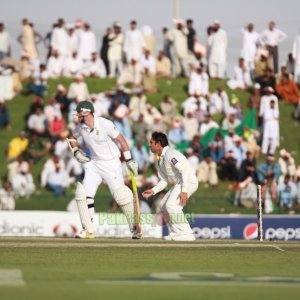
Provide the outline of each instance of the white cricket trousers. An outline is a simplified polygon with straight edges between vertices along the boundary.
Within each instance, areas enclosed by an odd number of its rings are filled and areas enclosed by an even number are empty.
[[[104,179],[109,188],[111,193],[124,185],[124,180],[122,172],[122,167],[119,158],[114,159],[105,161],[103,160],[92,160],[84,164],[85,169],[85,173],[84,177],[83,184],[85,191],[87,197],[94,198],[95,195],[99,186]]]
[[[179,200],[179,195],[181,192],[181,184],[175,184],[166,194],[161,201],[160,206],[162,212],[167,213],[168,217],[168,224],[170,233],[177,235],[181,235],[194,234],[183,212],[183,207],[179,204],[180,198]],[[187,191],[189,198],[198,188],[198,181],[195,176],[195,181],[189,183]]]

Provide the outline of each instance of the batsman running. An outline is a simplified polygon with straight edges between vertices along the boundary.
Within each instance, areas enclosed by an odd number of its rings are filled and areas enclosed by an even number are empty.
[[[150,141],[150,148],[151,152],[157,155],[156,167],[158,171],[159,182],[156,186],[143,192],[143,197],[147,200],[150,196],[154,195],[163,190],[167,187],[168,183],[172,185],[170,189],[162,199],[160,205],[161,210],[167,214],[168,218],[168,225],[170,234],[164,239],[178,241],[194,241],[195,237],[191,228],[183,212],[183,208],[186,204],[189,198],[198,188],[198,181],[194,171],[190,163],[185,156],[176,150],[169,147],[167,137],[164,133],[158,132],[154,132]]]
[[[119,132],[111,121],[101,117],[94,117],[94,107],[92,103],[88,101],[82,101],[77,105],[75,117],[79,123],[67,140],[71,150],[78,161],[84,164],[85,173],[83,183],[77,182],[75,197],[83,230],[75,237],[85,239],[90,239],[94,238],[93,223],[92,223],[94,212],[94,197],[99,186],[104,179],[107,184],[113,197],[126,216],[132,235],[132,239],[140,239],[142,235],[141,231],[137,229],[134,223],[134,216],[133,193],[124,183],[120,158],[120,149],[126,161],[128,169],[136,176],[138,167],[136,162],[132,160],[131,154],[127,143],[125,139]],[[80,135],[91,153],[91,158],[86,155],[82,150],[78,148],[77,141]],[[119,151],[118,143],[120,147]]]

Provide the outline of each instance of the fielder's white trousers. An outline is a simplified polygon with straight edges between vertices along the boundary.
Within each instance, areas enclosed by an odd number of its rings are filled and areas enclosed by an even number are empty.
[[[104,180],[108,186],[111,193],[124,185],[124,180],[122,172],[122,167],[119,158],[114,159],[105,161],[101,160],[92,160],[84,164],[85,172],[83,183],[84,188],[87,196],[88,197],[94,198],[95,195],[99,186],[102,182]]]
[[[179,195],[181,192],[181,184],[175,184],[166,194],[161,201],[160,206],[162,212],[167,213],[169,221],[168,222],[170,233],[177,235],[183,235],[194,234],[183,212],[183,207],[179,204],[180,198],[179,200]],[[198,182],[196,176],[194,181],[189,184],[187,192],[189,197],[198,189]]]

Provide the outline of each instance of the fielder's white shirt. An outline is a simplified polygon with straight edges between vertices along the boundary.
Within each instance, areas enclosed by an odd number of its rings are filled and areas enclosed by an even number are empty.
[[[85,124],[78,124],[73,132],[74,137],[78,138],[81,135],[83,139],[88,148],[91,150],[91,158],[94,160],[111,160],[115,158],[120,157],[120,151],[115,141],[114,141],[120,133],[115,126],[111,121],[101,117],[94,117],[94,128],[90,128]]]
[[[196,179],[195,171],[185,156],[178,151],[167,146],[165,146],[160,157],[155,164],[158,171],[159,182],[156,186],[152,188],[155,194],[161,191],[166,187],[168,183],[171,184],[181,184],[181,192],[187,192],[188,190],[189,183],[193,182],[197,182],[197,177]]]

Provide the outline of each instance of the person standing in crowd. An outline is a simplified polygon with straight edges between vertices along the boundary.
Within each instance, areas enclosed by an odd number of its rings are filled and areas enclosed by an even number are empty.
[[[173,75],[176,76],[181,75],[186,76],[190,73],[189,72],[187,61],[188,55],[188,46],[187,42],[188,30],[184,25],[184,21],[180,19],[175,19],[174,22],[176,26],[169,34],[169,38],[170,40],[173,44],[175,55],[175,62],[174,60],[175,68],[172,69],[175,71]]]
[[[8,56],[10,56],[11,48],[10,34],[5,29],[5,27],[3,23],[0,23],[0,60]]]
[[[211,47],[209,61],[209,68],[210,76],[211,78],[220,79],[224,79],[225,75],[226,61],[227,48],[228,42],[227,35],[226,31],[222,29],[219,21],[215,21],[214,24],[213,29],[214,27],[214,32],[212,36]]]
[[[106,74],[110,74],[109,66],[108,53],[109,49],[110,35],[112,34],[112,30],[109,26],[106,30],[106,32],[102,39],[102,45],[100,51],[100,56],[104,64],[106,70]]]
[[[36,47],[36,38],[35,33],[33,29],[28,20],[29,19],[24,18],[22,21],[22,32],[20,36],[19,35],[18,40],[22,45],[23,50],[27,51],[28,54],[30,59],[38,59],[38,53]]]
[[[254,25],[250,22],[246,27],[241,29],[241,31],[243,38],[243,42],[241,56],[242,57],[244,58],[246,67],[250,70],[249,71],[253,72],[254,68],[254,62],[258,44],[259,42],[259,35],[258,33],[254,31]]]
[[[271,100],[268,108],[264,111],[263,116],[263,131],[262,152],[264,154],[268,154],[266,153],[274,154],[277,147],[278,147],[279,143],[279,111],[276,107],[276,104],[274,100]]]
[[[266,47],[269,52],[269,59],[273,58],[272,59],[274,73],[277,74],[278,72],[278,61],[279,59],[278,44],[282,42],[286,39],[287,35],[282,31],[278,29],[275,27],[276,25],[274,21],[270,21],[268,27],[268,29],[264,30],[260,37],[261,43]]]
[[[91,30],[91,28],[89,24],[85,23],[82,31],[79,31],[79,41],[78,56],[84,61],[82,62],[86,62],[91,58],[91,54],[96,51],[96,37],[95,33]]]
[[[194,51],[194,45],[196,38],[196,32],[194,28],[193,27],[193,21],[192,19],[188,19],[186,22],[186,24],[188,31],[187,41],[188,45],[188,49],[192,54]]]
[[[137,23],[134,19],[130,24],[130,29],[126,31],[124,43],[124,50],[126,57],[126,63],[130,63],[133,58],[137,60],[139,60],[142,54],[143,49],[146,45],[141,31],[137,28]]]
[[[68,42],[69,38],[67,32],[65,28],[65,23],[64,19],[60,18],[57,23],[57,24],[52,33],[51,39],[51,43],[50,43],[52,51],[57,51],[63,63],[67,56],[69,51],[68,46]]]
[[[156,167],[158,171],[159,183],[152,188],[147,190],[142,193],[143,197],[147,199],[163,190],[167,187],[168,183],[173,185],[160,202],[160,207],[162,211],[168,214],[168,224],[170,235],[165,239],[177,241],[194,241],[195,237],[191,228],[183,213],[183,208],[187,203],[189,198],[198,188],[199,183],[194,170],[190,163],[185,156],[178,151],[169,147],[167,136],[161,132],[153,132],[149,145],[151,152],[158,156]]]
[[[298,35],[294,40],[293,44],[292,55],[294,63],[294,79],[296,83],[300,84],[300,34],[298,34]]]
[[[118,22],[114,22],[113,27],[113,32],[110,34],[109,39],[108,59],[109,63],[109,77],[112,78],[116,77],[116,73],[117,71],[119,76],[120,75],[123,69],[122,54],[122,50],[124,39],[124,35],[121,30],[121,24]]]

